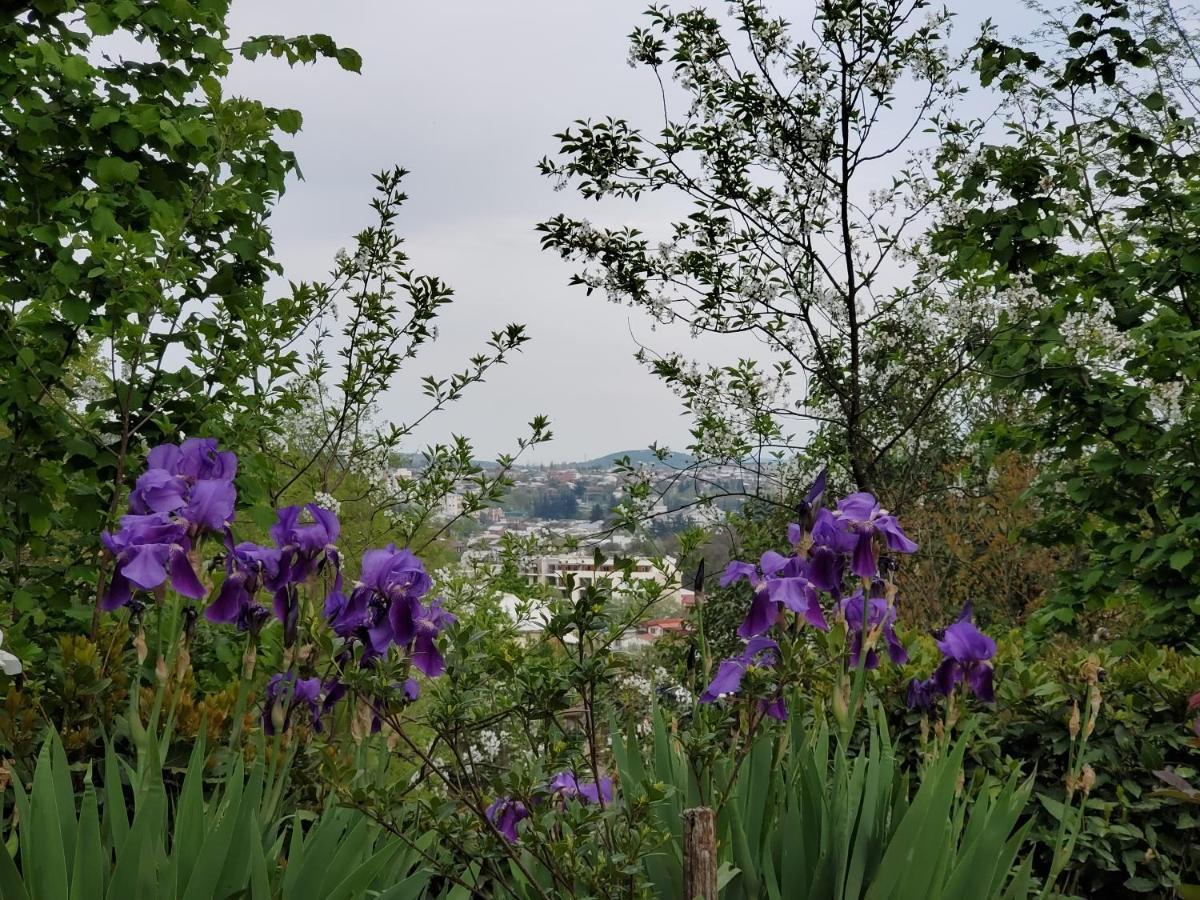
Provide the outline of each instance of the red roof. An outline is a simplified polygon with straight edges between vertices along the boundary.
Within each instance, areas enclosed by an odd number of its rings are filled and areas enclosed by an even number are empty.
[[[645,621],[639,624],[639,628],[648,628],[653,626],[657,626],[665,630],[682,630],[685,622],[684,618],[675,617],[673,618],[665,618]]]

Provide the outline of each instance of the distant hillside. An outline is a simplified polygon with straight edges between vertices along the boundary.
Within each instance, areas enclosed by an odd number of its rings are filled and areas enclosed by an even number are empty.
[[[645,463],[651,464],[659,462],[654,452],[647,449],[639,449],[614,452],[608,455],[574,464],[580,469],[611,469],[617,460],[627,456],[632,464]],[[671,453],[660,463],[677,468],[686,467],[694,462],[694,457],[687,454],[677,453]]]

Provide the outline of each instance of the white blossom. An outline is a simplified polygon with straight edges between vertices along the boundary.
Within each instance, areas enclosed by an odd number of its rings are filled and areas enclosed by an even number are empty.
[[[316,492],[314,495],[314,501],[317,506],[329,511],[335,515],[340,515],[341,507],[341,502],[327,492]]]
[[[0,648],[0,668],[7,676],[14,676],[22,673],[23,669],[21,661],[14,655]],[[0,646],[3,642],[3,632],[0,630]]]

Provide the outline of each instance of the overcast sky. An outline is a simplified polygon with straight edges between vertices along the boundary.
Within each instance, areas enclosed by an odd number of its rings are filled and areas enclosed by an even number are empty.
[[[402,422],[421,407],[415,383],[424,374],[448,374],[485,343],[490,330],[513,321],[526,323],[531,339],[527,350],[417,435],[421,444],[459,432],[473,439],[482,457],[509,450],[533,414],[550,415],[556,439],[537,455],[540,461],[575,460],[659,442],[683,449],[689,427],[678,400],[632,359],[635,338],[658,349],[684,348],[706,362],[730,361],[755,352],[755,344],[728,338],[695,343],[683,335],[651,331],[646,316],[566,285],[572,268],[553,254],[541,252],[533,225],[561,211],[608,224],[635,223],[653,227],[681,209],[663,198],[620,210],[585,203],[569,191],[558,191],[535,171],[536,160],[556,149],[552,135],[578,118],[615,114],[652,127],[662,122],[657,87],[649,71],[627,66],[627,35],[640,20],[646,0],[339,0],[238,0],[233,5],[234,38],[265,33],[326,33],[363,54],[362,75],[343,72],[332,61],[295,70],[271,58],[234,66],[233,91],[303,112],[303,131],[287,143],[296,151],[305,180],[292,183],[272,219],[278,252],[290,280],[320,278],[355,231],[370,223],[371,174],[398,163],[410,170],[407,202],[399,223],[415,270],[440,276],[456,290],[456,301],[441,319],[439,339],[389,395],[383,413]],[[1020,3],[1007,0],[987,6],[1005,25],[1020,18]],[[975,29],[981,3],[954,0],[963,13],[960,34]],[[779,1],[774,8],[795,20],[809,19],[809,3]]]

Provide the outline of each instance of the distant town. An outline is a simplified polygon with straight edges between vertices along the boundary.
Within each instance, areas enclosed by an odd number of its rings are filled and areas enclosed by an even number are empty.
[[[511,470],[513,485],[500,504],[464,516],[465,499],[473,488],[468,482],[459,485],[444,497],[438,516],[444,521],[458,519],[453,533],[463,551],[472,555],[495,550],[506,535],[525,537],[553,533],[561,538],[576,539],[612,552],[632,553],[670,550],[671,536],[689,527],[711,524],[716,512],[738,508],[748,487],[746,469],[739,466],[708,466],[700,473],[690,470],[691,458],[675,454],[661,461],[648,451],[629,451],[582,462],[519,466]],[[628,474],[616,470],[618,461],[628,459],[632,470],[655,486],[655,500],[649,509],[647,535],[654,541],[610,529],[614,510],[625,496]],[[400,476],[411,476],[411,470],[400,470]]]

